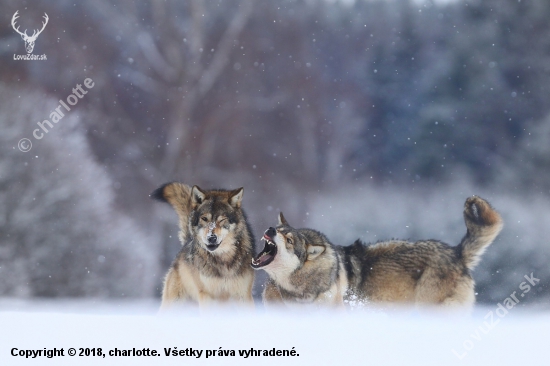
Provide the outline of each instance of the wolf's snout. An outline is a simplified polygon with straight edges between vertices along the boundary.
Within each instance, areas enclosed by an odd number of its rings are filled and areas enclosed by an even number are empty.
[[[217,242],[217,237],[216,235],[212,235],[207,238],[207,239],[210,245],[211,244],[216,244]]]
[[[253,269],[259,269],[264,267],[268,265],[274,260],[277,253],[277,244],[273,242],[276,235],[276,231],[272,226],[269,229],[265,231],[262,239],[265,243],[264,249],[253,259],[251,264]]]
[[[272,227],[270,227],[267,231],[266,229],[265,236],[266,236],[271,239],[273,239],[274,238],[276,234],[276,230]]]

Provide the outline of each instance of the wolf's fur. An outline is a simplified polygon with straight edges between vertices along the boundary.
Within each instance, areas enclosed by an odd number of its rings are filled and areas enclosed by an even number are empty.
[[[243,188],[230,191],[224,190],[213,190],[205,191],[196,186],[192,187],[181,183],[174,182],[163,185],[152,193],[151,197],[170,204],[179,216],[179,237],[183,246],[170,268],[165,278],[162,299],[161,309],[165,309],[177,301],[192,301],[202,307],[208,303],[233,301],[253,304],[252,291],[254,272],[249,265],[254,252],[254,240],[244,212],[241,207]]]
[[[340,247],[332,245],[324,235],[309,229],[292,229],[281,215],[276,237],[277,253],[274,259],[264,267],[270,277],[263,295],[265,304],[282,303],[287,304],[306,300],[326,304],[341,304],[342,298],[336,299],[330,295],[343,295],[343,300],[376,303],[408,303],[420,305],[450,305],[471,306],[475,302],[474,283],[470,272],[478,262],[481,255],[497,236],[503,226],[500,216],[484,199],[474,196],[465,201],[464,216],[467,232],[459,245],[454,247],[435,240],[425,240],[414,243],[400,240],[394,240],[366,245],[357,240],[352,246]],[[323,248],[321,255],[311,258],[303,254],[311,246]],[[285,244],[284,238],[289,235],[296,239],[297,245]]]

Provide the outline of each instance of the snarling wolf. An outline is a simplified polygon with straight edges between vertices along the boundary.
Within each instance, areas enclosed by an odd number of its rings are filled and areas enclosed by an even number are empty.
[[[203,190],[196,186],[191,187],[181,183],[174,182],[163,185],[151,194],[152,198],[169,203],[175,210],[179,217],[179,237],[183,247],[172,264],[165,278],[162,297],[161,309],[165,309],[177,301],[198,303],[201,308],[209,303],[238,302],[253,305],[252,290],[254,273],[249,264],[254,254],[254,238],[241,205],[243,194],[243,188],[232,190]]]
[[[436,240],[425,240],[414,242],[393,240],[366,245],[358,240],[352,245],[343,247],[334,245],[322,234],[312,229],[293,229],[280,213],[278,226],[269,228],[264,235],[265,247],[252,262],[252,268],[264,269],[270,277],[264,289],[263,297],[265,305],[278,304],[312,303],[339,306],[352,301],[363,303],[398,303],[424,305],[472,306],[475,302],[474,285],[471,271],[478,263],[482,254],[498,235],[503,225],[500,215],[482,198],[472,196],[465,201],[464,215],[467,231],[459,245],[453,247]]]
[[[265,285],[263,295],[264,305],[281,304],[292,305],[296,303],[303,304],[307,303],[332,305],[336,307],[343,306],[343,297],[347,287],[347,279],[341,255],[335,246],[320,232],[310,229],[295,229],[289,225],[281,212],[277,228],[270,227],[264,234],[262,239],[265,243],[265,247],[252,262],[252,268],[257,269],[263,269],[269,274],[269,279]]]

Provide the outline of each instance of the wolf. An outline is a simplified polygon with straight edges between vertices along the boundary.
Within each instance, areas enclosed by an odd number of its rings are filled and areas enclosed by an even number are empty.
[[[455,247],[437,240],[423,240],[415,242],[393,240],[367,245],[358,240],[352,246],[334,246],[323,234],[311,229],[295,229],[289,225],[281,212],[277,228],[270,227],[264,234],[265,247],[252,261],[252,268],[263,269],[270,275],[263,292],[263,303],[268,307],[275,304],[293,305],[299,303],[309,303],[339,307],[352,303],[367,304],[413,304],[417,306],[439,305],[471,308],[475,302],[474,283],[471,273],[480,260],[482,254],[498,235],[503,226],[501,217],[486,200],[476,196],[466,198],[463,214],[467,230],[461,242]]]
[[[162,296],[161,310],[167,309],[176,302],[191,303],[198,304],[202,310],[210,305],[231,302],[253,306],[252,288],[255,274],[249,264],[255,252],[255,241],[245,213],[241,207],[244,189],[240,188],[233,190],[203,190],[196,185],[192,187],[178,182],[171,182],[161,186],[149,195],[154,199],[168,203],[173,207],[179,218],[179,238],[183,246],[170,267],[164,281]]]
[[[265,242],[265,247],[252,262],[252,267],[257,270],[264,269],[270,277],[264,286],[263,299],[265,307],[276,305],[286,305],[291,306],[297,304],[329,305],[336,308],[344,306],[343,300],[345,292],[348,286],[346,273],[341,255],[334,245],[321,233],[312,229],[294,229],[287,222],[281,212],[277,228],[270,227],[261,239]]]

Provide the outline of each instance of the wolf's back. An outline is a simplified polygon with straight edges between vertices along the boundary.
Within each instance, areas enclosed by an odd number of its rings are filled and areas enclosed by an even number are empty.
[[[494,210],[488,202],[481,198],[476,196],[472,196],[465,201],[464,212],[464,218],[467,229],[467,232],[458,247],[459,254],[465,266],[471,270],[477,265],[480,260],[481,256],[500,232],[503,226],[503,222],[498,212]]]

